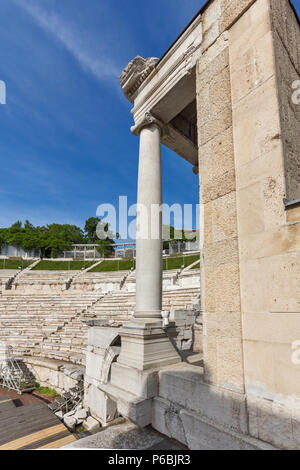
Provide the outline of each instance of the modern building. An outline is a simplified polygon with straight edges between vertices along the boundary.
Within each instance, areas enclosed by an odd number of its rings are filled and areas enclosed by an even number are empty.
[[[40,255],[40,250],[38,249],[25,250],[21,247],[14,246],[10,245],[3,245],[0,249],[0,255],[4,257],[9,257],[7,258],[16,257],[25,259],[29,259],[33,258],[41,256]]]

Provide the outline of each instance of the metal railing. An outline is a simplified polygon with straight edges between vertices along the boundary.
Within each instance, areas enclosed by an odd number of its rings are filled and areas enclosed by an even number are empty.
[[[61,397],[56,398],[52,403],[48,405],[49,409],[54,413],[61,412],[61,419],[67,413],[73,411],[76,407],[82,403],[83,399],[84,391],[84,387],[83,382],[79,382],[76,386],[72,388],[67,392],[63,393]]]

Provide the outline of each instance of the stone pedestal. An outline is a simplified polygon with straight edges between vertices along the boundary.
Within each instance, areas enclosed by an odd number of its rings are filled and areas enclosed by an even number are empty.
[[[124,325],[120,332],[122,343],[121,352],[118,361],[119,364],[142,371],[158,368],[181,362],[181,358],[170,341],[162,327],[162,320],[154,319],[142,319],[134,319],[130,322]]]
[[[139,397],[147,399],[155,397],[158,393],[158,370],[143,371],[130,367],[125,366],[121,364],[113,363],[111,371],[111,385],[119,387],[126,391]]]

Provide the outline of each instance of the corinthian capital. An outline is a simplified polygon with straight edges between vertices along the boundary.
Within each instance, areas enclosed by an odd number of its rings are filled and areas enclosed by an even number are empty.
[[[145,59],[137,55],[127,66],[122,73],[120,79],[120,83],[122,88],[125,95],[129,101],[133,102],[134,95],[140,86],[148,76],[155,67],[159,59],[155,58],[151,58]]]

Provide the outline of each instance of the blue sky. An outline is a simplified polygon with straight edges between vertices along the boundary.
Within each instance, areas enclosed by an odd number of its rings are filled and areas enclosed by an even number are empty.
[[[0,162],[1,166],[0,191],[0,227],[8,226],[15,221],[29,219],[33,224],[70,223],[83,226],[85,219],[96,214],[97,205],[104,203],[116,204],[120,195],[128,195],[129,204],[136,203],[136,186],[138,162],[138,138],[130,134],[130,127],[133,123],[130,111],[131,105],[122,94],[119,83],[119,74],[135,55],[160,57],[201,7],[204,0],[45,0],[0,0],[2,25],[0,32],[1,55],[0,78],[7,84],[7,104],[0,107]],[[164,203],[198,203],[198,178],[192,173],[192,166],[163,146],[163,175]],[[300,0],[293,2],[300,12]]]

